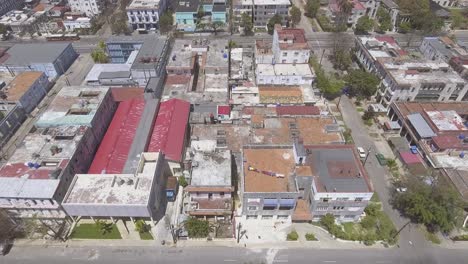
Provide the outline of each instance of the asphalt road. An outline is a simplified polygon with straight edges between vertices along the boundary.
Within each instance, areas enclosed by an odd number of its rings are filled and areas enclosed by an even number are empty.
[[[372,263],[381,264],[439,264],[464,264],[468,258],[468,251],[434,248],[416,255],[401,249],[369,249],[339,250],[310,248],[300,249],[256,249],[221,247],[177,248],[147,247],[127,247],[123,248],[105,247],[81,247],[75,248],[53,247],[16,247],[7,255],[0,258],[0,264],[27,264],[31,263],[68,264],[94,263],[113,264],[125,264],[129,263],[136,264],[162,263],[181,264],[193,263],[214,264],[226,263],[259,264],[284,263],[306,264],[325,263],[368,264]]]
[[[394,223],[398,230],[408,222],[408,219],[401,217],[398,211],[393,209],[389,203],[391,193],[390,172],[384,167],[380,166],[375,156],[376,147],[374,143],[374,139],[370,137],[365,126],[362,121],[361,117],[350,99],[346,96],[342,96],[340,104],[341,111],[345,123],[351,130],[354,142],[356,146],[360,146],[367,150],[370,146],[371,152],[365,166],[371,181],[374,189],[378,194],[383,206],[383,210],[387,213]],[[430,246],[422,234],[417,227],[410,224],[400,233],[400,238],[399,243],[401,248],[407,248],[416,253]]]

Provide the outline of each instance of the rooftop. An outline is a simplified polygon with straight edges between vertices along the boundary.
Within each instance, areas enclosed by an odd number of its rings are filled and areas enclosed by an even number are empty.
[[[4,197],[20,199],[22,198],[35,199],[52,199],[56,189],[58,188],[59,181],[50,179],[45,179],[37,180],[39,179],[16,178],[6,178],[2,177],[0,180],[0,197]]]
[[[301,49],[308,50],[309,48],[307,41],[305,37],[305,33],[304,29],[295,28],[291,28],[283,29],[280,25],[276,25],[275,30],[278,36],[279,45],[280,49],[287,50],[297,50]]]
[[[446,169],[445,172],[455,187],[457,189],[464,200],[468,200],[468,170],[464,169]]]
[[[7,65],[27,65],[35,63],[46,63],[55,62],[64,51],[67,48],[72,44],[68,43],[61,43],[45,43],[23,44],[16,44],[7,51],[7,53],[9,56],[7,60],[2,64]]]
[[[260,75],[272,76],[275,75],[293,76],[295,75],[313,78],[314,74],[312,70],[308,64],[273,64],[275,65],[267,64],[257,64],[257,71],[258,71]],[[259,78],[258,75],[257,78]]]
[[[311,167],[315,177],[315,182],[318,192],[356,192],[363,193],[372,191],[367,173],[361,163],[358,157],[353,145],[319,145],[317,146],[310,146],[306,147],[308,154],[306,160],[306,164]]]
[[[291,4],[289,0],[255,0],[255,5],[283,5],[290,6]]]
[[[410,84],[421,83],[449,83],[464,84],[464,80],[455,72],[450,70],[448,64],[443,62],[436,62],[428,60],[419,59],[415,61],[394,61],[394,60],[383,62],[383,65],[390,76],[400,85],[412,86]]]
[[[42,72],[37,72],[34,71],[30,72],[23,72],[19,74],[12,80],[8,86],[2,89],[5,93],[7,97],[5,101],[18,101],[29,89],[44,73]],[[0,101],[4,101],[1,98]]]
[[[70,86],[62,88],[36,123],[36,127],[44,127],[66,125],[83,125],[90,126],[93,119],[100,105],[105,97],[109,93],[109,88],[104,87]]]
[[[228,150],[217,150],[208,152],[194,151],[194,155],[192,161],[191,186],[203,186],[223,187],[232,185],[231,178],[231,170],[232,166],[231,161],[231,152]]]
[[[65,168],[77,149],[78,145],[86,131],[88,127],[82,126],[60,126],[55,128],[38,129],[27,135],[4,166],[0,168],[0,177],[19,177],[33,179],[56,179],[59,175],[62,169]]]
[[[243,125],[239,124],[235,125],[231,124],[218,124],[210,125],[200,124],[196,124],[191,126],[192,132],[192,142],[197,141],[205,140],[209,140],[214,143],[215,147],[226,148],[233,152],[240,153],[243,145],[248,144],[249,139],[250,127],[247,125]],[[216,139],[215,143],[212,139]]]
[[[190,103],[179,99],[171,99],[161,103],[159,109],[154,126],[148,148],[148,152],[162,152],[168,160],[181,162],[184,150],[184,146],[187,130],[190,108]]]
[[[176,8],[176,12],[197,12],[200,2],[200,0],[185,0],[183,1],[178,1],[177,0],[175,10]]]
[[[116,173],[120,174],[123,170],[139,123],[144,109],[145,101],[142,97],[138,99],[127,100],[120,103],[108,128],[106,133],[99,146],[88,172],[90,174],[109,174]]]
[[[234,0],[233,3],[234,6],[247,5],[251,5],[255,4],[253,2],[253,0]]]
[[[426,111],[427,116],[429,117],[432,122],[436,127],[438,131],[464,131],[468,130],[468,129],[464,123],[464,120],[453,110],[449,110],[447,111]]]
[[[296,185],[293,176],[295,168],[295,164],[294,155],[292,147],[260,147],[244,147],[243,153],[244,192],[265,192],[269,193],[276,192],[297,192]]]
[[[64,204],[100,204],[117,205],[121,204],[126,205],[147,205],[151,195],[153,182],[157,172],[158,159],[161,158],[159,153],[142,153],[140,161],[140,166],[134,174],[76,174],[64,200]]]
[[[398,44],[394,38],[390,36],[359,36],[357,38],[366,49],[375,61],[378,58],[390,58],[399,57],[407,54]]]
[[[126,9],[155,9],[159,8],[159,6],[160,0],[133,0],[127,7]]]
[[[453,110],[461,116],[468,116],[468,102],[395,102],[394,104],[396,105],[399,112],[405,117],[410,114],[417,112],[421,113],[431,111],[448,111]]]
[[[94,64],[93,66],[87,75],[85,79],[85,83],[93,82],[97,82],[99,81],[99,77],[101,73],[108,72],[113,72],[130,71],[131,66],[132,65],[128,64],[123,63],[125,64]]]
[[[304,102],[303,98],[302,89],[298,86],[259,86],[258,89],[259,91],[260,103],[265,104],[301,104]]]

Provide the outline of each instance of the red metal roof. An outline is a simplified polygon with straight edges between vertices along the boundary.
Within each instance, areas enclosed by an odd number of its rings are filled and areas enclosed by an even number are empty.
[[[159,110],[153,129],[150,142],[147,151],[150,152],[161,152],[165,154],[166,159],[181,162],[183,154],[187,123],[189,118],[190,107],[190,103],[179,99],[171,99],[161,103]]]
[[[89,174],[114,173],[122,173],[124,166],[140,120],[144,109],[145,101],[139,98],[121,102],[118,107],[97,152],[88,172]]]
[[[230,112],[231,110],[229,106],[217,106],[217,111],[218,115],[230,115]]]
[[[462,144],[462,140],[460,140],[457,136],[453,135],[438,135],[440,136],[431,137],[433,142],[436,147],[443,150],[447,149],[466,150],[468,149],[468,144]]]
[[[419,154],[414,154],[410,152],[401,152],[399,153],[402,159],[406,164],[410,164],[421,163],[423,162]]]
[[[275,108],[278,115],[318,115],[320,114],[320,110],[318,107],[314,106],[279,106]]]
[[[379,41],[386,42],[390,44],[396,44],[396,42],[394,38],[390,36],[376,36],[375,39],[377,39]]]

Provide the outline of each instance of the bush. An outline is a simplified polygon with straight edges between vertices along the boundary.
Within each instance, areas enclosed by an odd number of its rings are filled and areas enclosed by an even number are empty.
[[[287,236],[287,241],[297,241],[299,237],[298,233],[294,230],[290,232]]]
[[[370,232],[368,233],[363,236],[363,240],[362,240],[365,245],[369,246],[375,244],[375,242],[377,238],[376,234],[372,232]]]
[[[364,212],[368,215],[373,216],[377,216],[381,209],[381,205],[379,204],[370,204],[365,208]]]
[[[466,235],[461,235],[455,236],[451,238],[454,241],[468,241],[468,234],[464,234]]]
[[[317,239],[314,234],[310,233],[306,233],[305,236],[306,240],[309,241],[317,241]]]
[[[208,236],[210,231],[212,231],[212,229],[210,226],[208,221],[195,218],[189,218],[184,224],[184,226],[188,233],[188,236],[192,238],[203,238]]]
[[[371,215],[367,215],[362,219],[360,223],[363,228],[365,229],[369,229],[375,226],[377,222],[377,221],[376,217]]]
[[[328,213],[329,214],[324,215],[320,220],[320,223],[330,232],[332,228],[335,224],[335,217],[333,215]]]
[[[333,30],[333,26],[332,26],[330,21],[327,16],[323,14],[319,14],[318,16],[317,14],[317,20],[321,27],[323,31],[328,32],[334,31]]]
[[[184,176],[182,176],[178,177],[178,179],[179,185],[185,188],[188,184]]]

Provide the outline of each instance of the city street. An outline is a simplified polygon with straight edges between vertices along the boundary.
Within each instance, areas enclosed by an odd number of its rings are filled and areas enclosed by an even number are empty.
[[[408,221],[406,218],[402,218],[397,210],[393,210],[389,202],[391,192],[390,191],[391,185],[389,179],[390,172],[384,167],[380,166],[375,156],[375,152],[376,148],[374,143],[374,139],[370,137],[362,120],[353,103],[348,97],[343,95],[339,106],[345,123],[352,132],[352,136],[356,146],[360,146],[366,149],[370,148],[371,151],[365,167],[369,175],[373,185],[374,190],[377,192],[382,202],[383,208],[393,221],[397,229],[399,229],[405,225]],[[430,246],[422,234],[418,231],[417,227],[410,224],[400,233],[400,238],[399,243],[401,248],[406,248],[414,252],[418,252],[424,248]]]
[[[133,263],[137,264],[162,263],[193,263],[214,264],[225,263],[260,264],[283,263],[315,263],[360,264],[367,263],[432,264],[464,264],[468,258],[468,252],[464,250],[430,248],[419,253],[409,252],[399,249],[359,249],[355,250],[305,249],[253,249],[234,247],[205,247],[175,248],[154,246],[156,247],[79,247],[75,248],[55,247],[14,247],[8,255],[0,258],[0,264],[22,264],[37,263],[60,264],[100,263],[107,264],[122,264]]]

